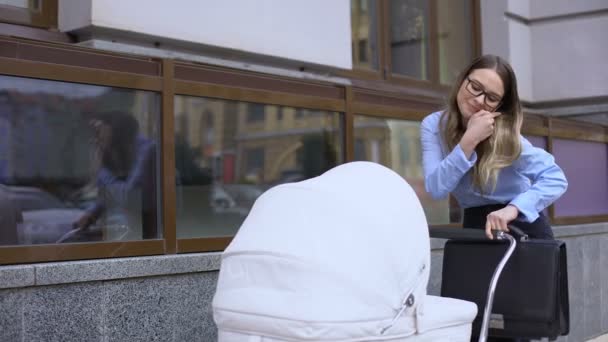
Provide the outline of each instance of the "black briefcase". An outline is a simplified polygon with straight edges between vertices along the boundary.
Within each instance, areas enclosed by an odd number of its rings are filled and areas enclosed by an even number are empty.
[[[569,307],[566,244],[561,240],[522,240],[518,241],[498,280],[493,302],[489,325],[489,336],[498,337],[543,338],[555,339],[561,335],[567,335],[569,331]],[[491,240],[483,239],[459,239],[446,241],[444,250],[441,295],[475,302],[478,306],[478,314],[473,325],[473,335],[479,335],[488,294],[488,290],[492,276],[509,247],[508,242]]]

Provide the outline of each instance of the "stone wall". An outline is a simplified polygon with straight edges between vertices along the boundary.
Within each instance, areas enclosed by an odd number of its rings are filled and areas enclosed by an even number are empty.
[[[215,341],[217,336],[212,317],[211,302],[215,289],[220,261],[220,253],[207,253],[69,262],[8,266],[0,266],[0,341],[12,342],[33,341]],[[554,228],[556,237],[567,242],[571,321],[571,334],[559,340],[581,342],[608,332],[608,223]],[[444,240],[432,239],[432,267],[428,293],[438,295],[440,287]]]

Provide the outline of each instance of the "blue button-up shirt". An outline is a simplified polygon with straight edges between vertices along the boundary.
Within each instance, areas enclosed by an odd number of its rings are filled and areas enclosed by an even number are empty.
[[[468,160],[459,143],[452,151],[448,151],[443,139],[440,124],[441,112],[435,112],[426,117],[421,124],[421,140],[426,191],[435,199],[444,199],[451,192],[462,208],[474,207],[492,204],[510,204],[517,207],[524,221],[533,222],[539,217],[539,213],[561,196],[567,190],[567,181],[563,172],[555,163],[553,156],[542,149],[534,147],[527,139],[521,137],[522,151],[520,157],[509,166],[500,170],[495,190],[491,193],[482,194],[475,189],[472,183],[472,170],[477,158],[475,151]]]

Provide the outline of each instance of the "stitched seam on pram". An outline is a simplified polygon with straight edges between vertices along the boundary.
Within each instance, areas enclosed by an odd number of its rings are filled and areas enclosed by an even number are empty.
[[[221,330],[226,332],[230,332],[240,334],[245,334],[250,335],[255,337],[270,338],[291,342],[301,342],[303,339],[294,339],[287,337],[276,335],[268,334],[270,335],[259,335],[259,332],[254,332],[246,330],[235,330],[228,328],[222,328]],[[340,339],[339,340],[333,339],[325,339],[319,340],[318,338],[312,339],[306,339],[306,341],[333,342],[361,342],[370,341],[370,335],[365,337],[358,338]],[[408,333],[404,334],[400,334],[387,336],[373,336],[375,341],[392,340],[399,338],[411,337],[415,335],[415,333]]]
[[[392,317],[388,318],[375,319],[371,320],[359,320],[327,321],[316,321],[297,319],[299,320],[265,314],[244,312],[236,310],[224,308],[217,306],[215,308],[222,311],[236,313],[236,314],[252,316],[258,316],[280,320],[290,322],[300,322],[310,324],[332,324],[355,323],[370,323],[377,322],[388,321],[392,320]],[[408,316],[412,317],[413,320],[413,316]]]
[[[339,273],[334,272],[326,267],[322,264],[314,263],[316,264],[306,263],[299,259],[286,254],[271,252],[249,251],[240,251],[238,252],[232,252],[226,256],[226,259],[240,256],[245,257],[256,256],[261,257],[268,256],[282,259],[292,261],[305,267],[305,268],[317,271],[324,271],[322,273],[331,275],[334,279],[341,280],[349,283],[351,287],[356,288],[358,293],[368,296],[371,289],[367,288],[357,287],[357,283],[353,283],[352,280]],[[385,302],[383,295],[377,292],[372,292],[377,299],[379,303]],[[389,303],[386,303],[387,306],[392,308]]]
[[[408,332],[382,336],[375,333],[360,337],[344,339],[334,339],[336,338],[320,340],[316,337],[306,338],[303,340],[312,341],[352,342],[361,341],[369,341],[371,336],[376,340],[393,339],[403,337],[412,336],[416,334],[416,332],[413,321],[410,328]],[[296,339],[291,339],[281,335],[269,333],[268,331],[252,331],[247,329],[233,328],[222,326],[221,329],[226,331],[230,331],[238,333],[245,333],[257,336],[264,335],[262,336],[292,341],[302,341],[302,338]],[[328,326],[339,326],[345,324],[357,324],[366,323],[370,325],[366,330],[377,332],[377,327],[391,319],[384,319],[386,320],[372,321],[335,322],[325,322],[318,324],[319,328],[328,328]],[[239,315],[253,317],[262,317],[284,322],[288,323],[293,322],[301,324],[310,324],[310,322],[287,319],[279,317],[274,317],[263,315],[254,315],[231,310],[222,310],[223,311],[232,312]],[[409,320],[407,318],[402,318],[398,321],[402,324],[398,326],[402,326]],[[413,320],[413,317],[408,318],[412,320]]]

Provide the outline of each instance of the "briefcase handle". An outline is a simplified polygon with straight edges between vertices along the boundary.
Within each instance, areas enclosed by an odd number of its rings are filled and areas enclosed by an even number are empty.
[[[520,241],[527,241],[529,238],[528,233],[527,235],[524,231],[517,227],[513,225],[508,225],[508,227],[509,231],[514,238]]]
[[[487,236],[485,235],[485,231],[481,229],[461,228],[444,228],[438,227],[440,228],[429,228],[430,237],[437,238],[447,239],[464,240],[487,240]],[[508,225],[509,230],[511,234],[516,240],[520,241],[524,241],[528,240],[528,235],[520,229],[512,225]]]

